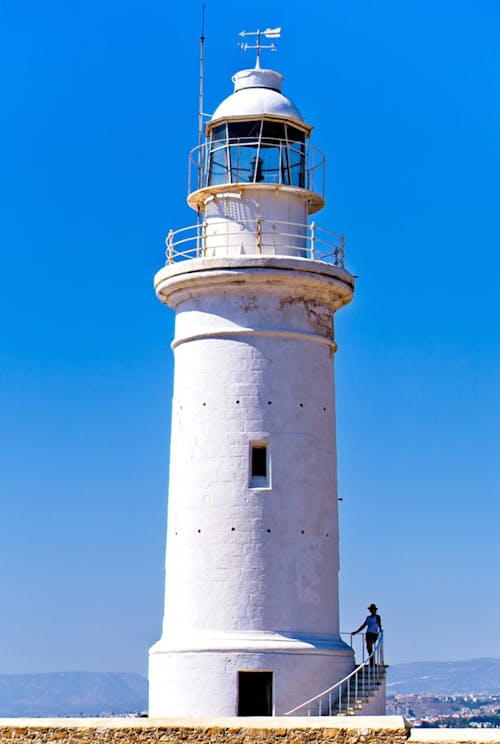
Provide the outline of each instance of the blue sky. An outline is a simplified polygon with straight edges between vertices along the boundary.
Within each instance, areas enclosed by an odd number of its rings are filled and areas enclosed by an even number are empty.
[[[165,233],[196,221],[185,202],[188,152],[197,142],[199,2],[96,0],[0,0],[2,88],[0,103],[1,205],[0,483],[2,510],[0,549],[0,653],[2,673],[69,670],[146,671],[147,647],[159,638],[162,610],[172,359],[169,347],[174,317],[155,299],[151,278],[162,264]],[[346,235],[348,268],[359,277],[354,303],[337,315],[337,387],[341,531],[341,628],[358,626],[370,601],[376,601],[384,618],[388,662],[500,656],[495,620],[500,612],[498,580],[500,357],[498,290],[500,276],[499,7],[493,0],[341,1],[310,4],[259,1],[237,4],[206,3],[206,111],[231,92],[231,74],[254,63],[237,48],[239,30],[282,25],[279,51],[262,60],[285,75],[284,89],[314,128],[313,143],[327,154],[327,205],[316,222]]]

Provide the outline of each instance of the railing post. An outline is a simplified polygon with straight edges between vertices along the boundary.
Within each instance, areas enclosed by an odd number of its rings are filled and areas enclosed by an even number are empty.
[[[315,250],[315,241],[316,225],[314,221],[310,223],[310,258],[314,260]],[[351,635],[351,647],[352,645],[352,633]]]
[[[202,227],[202,214],[198,208],[198,217],[196,227],[196,257],[199,257],[201,250],[200,241],[201,243]]]
[[[166,252],[167,264],[171,264],[173,260],[173,239],[174,231],[171,229],[169,232],[165,242],[166,242]]]
[[[338,259],[338,264],[340,268],[344,268],[345,252],[345,239],[343,234],[341,234],[340,239],[340,243]]]
[[[207,227],[206,222],[204,219],[201,226],[202,249],[202,256],[204,257],[206,256],[207,244]]]
[[[261,216],[260,215],[257,219],[257,245],[258,253],[261,254],[262,252],[262,223],[263,221]]]

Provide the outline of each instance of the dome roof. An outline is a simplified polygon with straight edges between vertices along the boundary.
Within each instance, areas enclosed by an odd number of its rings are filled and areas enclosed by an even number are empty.
[[[301,114],[292,101],[281,93],[281,84],[284,78],[281,74],[272,70],[260,69],[238,71],[233,77],[235,89],[233,94],[228,97],[217,107],[210,121],[209,126],[214,122],[225,118],[256,117],[267,115],[279,118],[293,120],[308,130],[312,129],[304,121]]]

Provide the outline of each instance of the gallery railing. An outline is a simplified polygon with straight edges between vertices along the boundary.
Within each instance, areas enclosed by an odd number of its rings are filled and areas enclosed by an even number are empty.
[[[318,227],[315,223],[303,224],[258,218],[254,220],[246,220],[242,223],[211,219],[199,224],[188,226],[175,231],[171,230],[166,239],[166,250],[167,264],[183,260],[204,257],[254,255],[288,255],[322,261],[344,268],[345,252],[345,240],[343,235]]]
[[[282,139],[241,137],[208,141],[190,151],[189,166],[188,193],[201,189],[219,185],[232,184],[265,183],[306,189],[324,196],[325,186],[325,154],[308,142],[296,142]]]

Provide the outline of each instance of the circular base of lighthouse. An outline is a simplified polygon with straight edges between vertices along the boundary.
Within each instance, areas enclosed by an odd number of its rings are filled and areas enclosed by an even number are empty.
[[[166,649],[161,641],[150,649],[149,666],[150,698],[149,703],[149,717],[265,715],[282,715],[346,676],[354,669],[352,650],[338,639],[332,639],[328,642],[288,640],[284,638],[279,642],[269,640],[260,642],[250,638],[245,649],[243,639],[225,639],[212,640],[209,648],[193,644],[193,649]],[[213,650],[218,645],[221,650]]]

